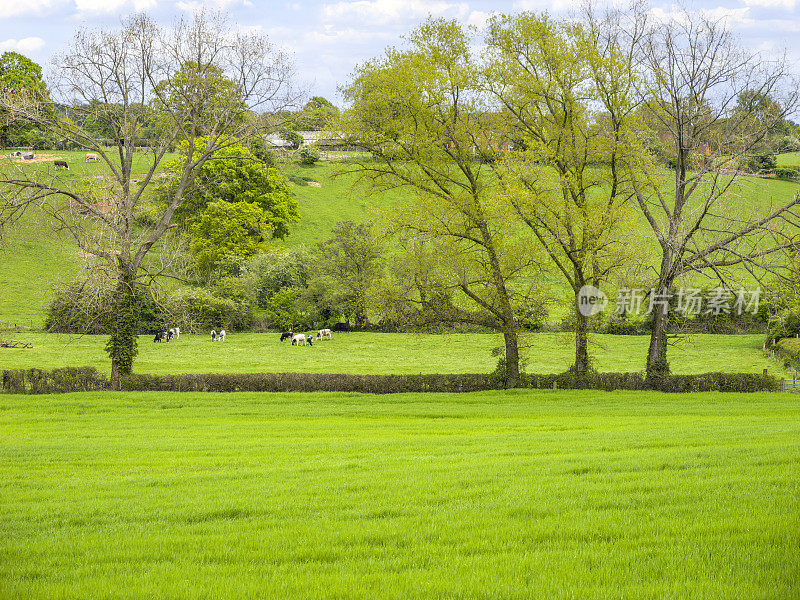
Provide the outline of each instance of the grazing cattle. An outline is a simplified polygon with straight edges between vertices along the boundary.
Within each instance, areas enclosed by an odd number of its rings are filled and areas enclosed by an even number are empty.
[[[100,159],[98,155],[99,154],[94,153],[86,153],[85,158],[85,162],[94,161],[100,162]]]
[[[280,341],[283,342],[284,340],[292,338],[294,332],[290,331],[286,331],[281,333]]]
[[[31,153],[26,153],[28,154],[24,154],[22,158],[25,160],[31,160],[35,158],[35,154]]]
[[[163,341],[165,341],[164,340],[166,336],[166,332],[157,332],[155,335],[154,342]]]
[[[211,333],[211,340],[212,342],[216,341],[217,336],[217,332],[214,330],[212,330]]]
[[[296,345],[298,346],[303,345],[303,346],[307,345],[307,339],[305,335],[305,334],[300,333],[302,334],[297,334],[293,336],[292,341],[292,345]]]
[[[226,337],[226,333],[225,330],[221,330],[219,336],[218,341],[224,342]]]
[[[316,340],[328,339],[332,339],[332,333],[331,329],[322,329],[317,332]]]
[[[343,322],[345,323],[336,323],[332,328],[333,331],[342,332],[349,332],[351,331],[351,327],[349,323],[347,322]]]
[[[54,165],[56,169],[60,169],[61,168],[69,170],[69,167],[66,161],[60,160],[54,160]]]
[[[22,152],[21,151],[11,152],[10,155],[12,157],[20,157],[22,156]]]

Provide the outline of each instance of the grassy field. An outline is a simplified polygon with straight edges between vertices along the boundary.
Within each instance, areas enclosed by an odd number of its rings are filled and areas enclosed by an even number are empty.
[[[777,394],[740,395],[513,391],[460,395],[232,394],[92,394],[53,396],[0,396],[0,598],[415,598],[787,599],[800,597],[800,407],[796,396]]]
[[[52,287],[57,281],[70,278],[77,270],[80,262],[73,240],[57,235],[37,215],[31,215],[17,228],[11,228],[0,247],[0,321],[42,327],[46,309],[52,297]],[[361,221],[387,209],[403,195],[401,191],[377,193],[358,183],[354,175],[332,176],[343,168],[341,163],[322,162],[313,167],[305,167],[295,164],[285,164],[280,167],[293,182],[292,188],[298,200],[301,220],[284,243],[288,245],[309,244],[326,239],[337,221],[346,220]],[[746,220],[750,210],[788,201],[800,188],[796,183],[744,176],[730,193],[730,202],[726,209]],[[84,163],[82,152],[47,152],[68,160],[71,170],[58,172],[59,177],[75,181],[96,177],[105,172],[105,167],[97,163]],[[634,246],[653,250],[657,244],[642,216],[638,221]],[[24,167],[49,173],[54,170],[51,161]],[[142,172],[146,165],[146,154],[137,155],[136,172]],[[8,169],[10,159],[0,157],[0,170]],[[557,277],[553,289],[560,290],[563,285]],[[699,279],[694,284],[709,285],[709,280]],[[320,185],[300,185],[307,180]]]
[[[0,322],[15,324],[19,326],[41,328],[44,322],[47,309],[52,299],[52,289],[55,284],[67,282],[78,272],[82,263],[75,241],[67,234],[55,232],[51,223],[38,212],[30,211],[19,223],[5,231],[0,243]],[[107,174],[108,170],[105,165],[95,162],[85,163],[85,152],[71,151],[41,151],[36,155],[50,157],[47,161],[34,163],[14,162],[4,154],[0,159],[0,172],[10,172],[15,164],[27,172],[36,171],[48,177],[59,177],[67,186]],[[137,152],[134,163],[134,173],[143,173],[148,166],[147,154]],[[55,157],[65,159],[69,165],[69,170],[55,171],[52,161]]]
[[[492,349],[501,345],[502,337],[491,334],[449,334],[441,335],[361,333],[335,334],[333,340],[317,343],[312,347],[293,347],[287,342],[280,343],[278,334],[232,333],[224,343],[212,343],[208,337],[184,335],[169,344],[153,343],[152,336],[140,336],[139,355],[134,366],[135,372],[157,374],[206,373],[291,372],[376,374],[454,373],[487,372],[494,370],[497,358],[491,356]],[[759,373],[766,368],[777,376],[785,375],[782,368],[761,354],[762,335],[694,335],[669,350],[669,358],[673,372],[681,374],[702,373],[715,371]],[[110,362],[104,350],[107,336],[75,336],[36,333],[9,335],[35,344],[32,349],[0,349],[0,368],[45,368],[92,365],[102,372],[110,372]],[[594,335],[590,348],[599,371],[634,372],[643,370],[649,341],[647,336]],[[567,370],[574,360],[573,333],[542,333],[523,337],[523,356],[527,358],[527,371],[534,373],[559,373]]]
[[[793,152],[791,153],[785,153],[777,155],[777,162],[779,166],[784,165],[795,165],[800,164],[800,152]]]

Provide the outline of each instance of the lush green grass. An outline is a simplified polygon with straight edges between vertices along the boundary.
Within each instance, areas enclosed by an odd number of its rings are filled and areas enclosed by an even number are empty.
[[[51,223],[38,211],[30,210],[20,222],[6,230],[0,242],[0,323],[39,328],[43,325],[48,307],[52,299],[53,285],[70,280],[79,270],[82,261],[73,238],[65,233],[56,233]],[[30,164],[19,162],[12,163],[11,159],[4,155],[0,159],[0,173],[12,172],[17,164],[27,172],[38,172],[48,177],[57,177],[68,186],[108,174],[109,170],[104,164],[93,162],[85,163],[85,153],[76,151],[43,151],[36,154],[64,158],[68,163],[71,169],[55,171],[52,160]],[[136,153],[134,164],[134,173],[143,173],[148,166],[148,156],[144,153]]]
[[[168,374],[183,373],[292,372],[375,374],[391,374],[489,372],[495,368],[497,358],[491,356],[492,349],[501,345],[502,337],[490,334],[450,334],[440,335],[360,333],[334,334],[333,340],[316,343],[313,347],[292,347],[288,341],[279,342],[279,334],[231,333],[225,343],[212,343],[207,336],[182,335],[180,339],[167,344],[152,342],[152,336],[141,336],[134,371],[141,373]],[[761,355],[762,335],[695,335],[668,351],[673,372],[685,374],[717,371],[759,373],[765,368],[779,376],[784,373],[780,367]],[[16,338],[34,343],[34,349],[0,349],[0,368],[45,368],[93,365],[103,372],[110,371],[110,363],[104,351],[106,336],[72,336],[53,334],[15,334]],[[647,336],[623,336],[595,335],[590,348],[599,371],[632,372],[643,370],[649,341]],[[565,371],[574,361],[574,334],[542,333],[523,337],[528,373],[557,373]]]
[[[55,235],[46,223],[32,217],[19,229],[10,229],[0,251],[0,321],[22,322],[40,327],[44,320],[44,312],[52,296],[51,289],[54,278],[71,276],[75,271],[78,260],[74,243],[68,238]],[[282,170],[297,182],[306,179],[319,183],[320,187],[293,184],[293,190],[299,201],[301,220],[284,243],[290,245],[302,243],[309,244],[326,239],[337,221],[346,220],[361,221],[388,208],[402,196],[403,191],[377,193],[358,183],[355,175],[332,176],[344,167],[341,163],[323,162],[313,167],[304,167],[294,164],[281,165]],[[745,176],[730,192],[731,202],[726,208],[728,212],[744,219],[748,218],[749,211],[788,201],[800,188],[796,183]],[[85,163],[81,152],[51,152],[67,159],[72,169],[58,172],[59,177],[76,180],[89,179],[105,172],[105,167],[97,163]],[[656,252],[657,244],[644,218],[639,216],[636,221],[633,247],[640,248],[643,254]],[[53,165],[49,162],[24,167],[52,172]],[[144,171],[146,154],[137,155],[136,172]],[[556,295],[564,295],[559,278],[552,285]],[[707,279],[695,278],[692,285],[713,285]],[[8,168],[9,159],[0,157],[0,170]],[[559,319],[559,308],[555,306],[553,319]],[[742,275],[749,280],[747,273],[739,269]],[[665,175],[665,186],[670,178]]]
[[[15,598],[516,598],[787,599],[800,597],[800,405],[796,396],[777,394],[746,395],[566,392],[527,392],[450,395],[403,395],[384,397],[337,394],[82,394],[46,397],[0,395],[0,597]]]
[[[789,153],[785,153],[777,155],[777,161],[778,165],[796,165],[800,164],[800,152],[793,152]]]
[[[301,243],[309,244],[327,239],[333,227],[338,221],[351,220],[359,222],[376,215],[379,211],[387,209],[401,197],[402,192],[398,191],[377,193],[358,181],[357,175],[345,174],[334,177],[335,173],[342,171],[347,166],[340,163],[322,162],[311,168],[293,164],[282,167],[283,172],[296,181],[306,177],[321,186],[292,184],[293,191],[298,200],[301,219],[285,242],[289,245]]]

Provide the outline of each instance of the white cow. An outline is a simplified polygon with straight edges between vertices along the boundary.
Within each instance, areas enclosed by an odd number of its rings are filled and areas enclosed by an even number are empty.
[[[85,156],[85,162],[94,161],[100,162],[100,159],[98,155],[99,154],[94,153],[86,153]]]
[[[303,346],[307,345],[306,337],[305,334],[300,333],[293,336],[292,341],[292,345]]]

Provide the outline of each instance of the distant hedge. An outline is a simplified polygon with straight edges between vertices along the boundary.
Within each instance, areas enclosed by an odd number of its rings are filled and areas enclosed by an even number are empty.
[[[254,373],[250,374],[199,374],[157,375],[135,374],[122,379],[121,388],[127,391],[281,392],[304,392],[331,391],[381,394],[411,392],[468,392],[496,389],[500,387],[494,374],[446,374],[378,375],[287,373]],[[710,373],[698,375],[673,375],[656,380],[647,381],[641,373],[595,373],[585,376],[577,376],[570,372],[550,375],[525,375],[520,387],[530,389],[593,389],[609,391],[616,390],[654,390],[668,392],[693,392],[712,391],[735,392],[778,391],[782,388],[782,381],[770,375],[739,373]],[[109,381],[93,367],[69,368],[49,370],[25,369],[0,371],[1,391],[8,393],[27,393],[31,394],[105,390],[110,389]]]
[[[38,394],[104,390],[109,388],[109,381],[93,367],[68,367],[51,370],[27,369],[4,370],[0,371],[0,391],[11,393],[23,393]]]

